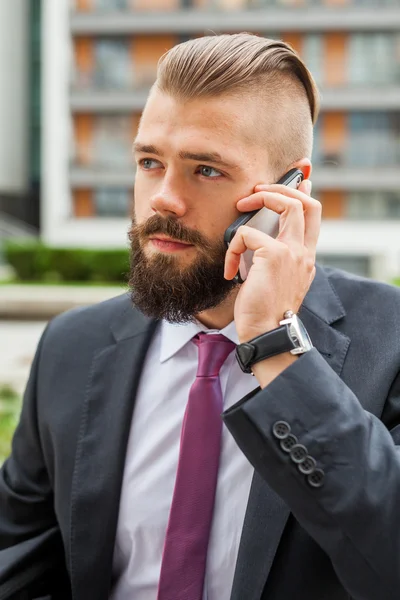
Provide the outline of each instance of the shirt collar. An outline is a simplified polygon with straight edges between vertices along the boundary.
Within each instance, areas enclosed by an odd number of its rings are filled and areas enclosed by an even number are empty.
[[[172,357],[188,343],[194,336],[200,332],[204,332],[208,334],[215,333],[221,334],[236,344],[240,344],[234,320],[221,330],[209,329],[196,320],[186,324],[174,324],[163,320],[161,326],[161,340],[160,363],[164,362]]]

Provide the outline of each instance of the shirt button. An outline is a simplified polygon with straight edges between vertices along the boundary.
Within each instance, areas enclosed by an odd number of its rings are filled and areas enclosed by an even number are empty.
[[[316,468],[312,473],[307,476],[307,480],[310,486],[311,486],[315,488],[319,488],[323,486],[324,482],[325,474],[323,470],[319,468]]]
[[[272,431],[275,438],[282,440],[286,438],[287,438],[291,431],[291,428],[289,424],[285,421],[277,421],[273,426]]]

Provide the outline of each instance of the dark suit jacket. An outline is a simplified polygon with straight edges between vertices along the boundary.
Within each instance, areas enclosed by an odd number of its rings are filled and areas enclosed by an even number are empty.
[[[262,391],[257,390],[224,413],[223,420],[256,470],[250,493],[232,591],[232,600],[398,600],[400,596],[400,458],[395,443],[400,443],[400,293],[396,288],[356,278],[337,271],[318,268],[316,278],[300,312],[316,348],[304,355]],[[132,307],[126,295],[101,304],[65,313],[50,323],[40,341],[27,389],[20,423],[14,438],[12,454],[0,473],[0,599],[28,600],[43,595],[56,599],[107,600],[112,582],[112,562],[124,462],[135,396],[146,352],[157,325]],[[276,422],[284,421],[320,468],[320,477],[309,481],[276,436]]]

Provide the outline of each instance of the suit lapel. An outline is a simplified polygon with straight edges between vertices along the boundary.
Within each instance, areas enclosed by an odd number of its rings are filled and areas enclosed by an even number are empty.
[[[255,471],[252,483],[245,518],[239,550],[231,596],[231,600],[260,600],[265,585],[284,529],[290,512],[286,504]],[[345,311],[324,270],[317,266],[316,276],[299,314],[315,346],[336,373],[340,375],[350,342],[349,338],[338,330],[331,328],[332,324],[345,317]]]
[[[71,493],[70,572],[74,600],[85,600],[90,597],[100,600],[108,600],[113,555],[126,448],[128,440],[135,397],[145,356],[157,323],[148,319],[129,306],[112,326],[116,344],[100,349],[93,358],[86,396],[83,407]]]

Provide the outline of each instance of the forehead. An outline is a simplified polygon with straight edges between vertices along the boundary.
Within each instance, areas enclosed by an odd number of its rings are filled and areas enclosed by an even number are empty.
[[[254,156],[254,149],[255,145],[260,150],[257,140],[257,111],[243,98],[232,96],[225,96],[214,98],[203,98],[187,101],[177,99],[158,90],[153,90],[149,97],[140,122],[139,133],[142,142],[156,144],[167,140],[170,146],[193,142],[202,144],[209,150],[224,150],[245,156],[250,153]]]

